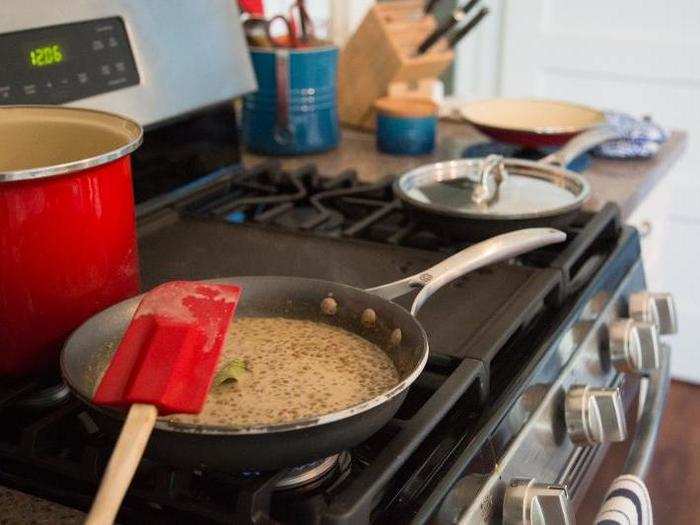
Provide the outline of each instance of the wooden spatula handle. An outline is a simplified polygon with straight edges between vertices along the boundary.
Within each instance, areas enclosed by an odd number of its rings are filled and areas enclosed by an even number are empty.
[[[122,501],[140,461],[149,438],[155,424],[158,413],[155,406],[146,404],[135,404],[131,406],[119,437],[101,481],[99,488],[85,523],[87,525],[108,525],[113,524]]]

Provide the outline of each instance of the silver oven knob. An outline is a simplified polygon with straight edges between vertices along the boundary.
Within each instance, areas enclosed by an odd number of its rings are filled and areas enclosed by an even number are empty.
[[[676,334],[678,330],[675,303],[670,293],[663,293],[638,292],[629,296],[629,311],[630,317],[636,320],[656,325],[660,335]]]
[[[610,357],[614,366],[621,372],[645,372],[657,369],[660,363],[660,346],[657,327],[651,323],[636,321],[632,319],[621,319],[612,323],[609,330],[610,338]]]
[[[521,478],[512,479],[506,490],[504,498],[503,521],[504,525],[569,525],[575,523],[566,489],[562,486],[539,483],[533,479]]]
[[[595,388],[581,385],[571,386],[567,393],[565,403],[565,415],[566,427],[570,438],[576,445],[587,446],[603,443],[625,441],[627,434],[625,413],[619,388]]]

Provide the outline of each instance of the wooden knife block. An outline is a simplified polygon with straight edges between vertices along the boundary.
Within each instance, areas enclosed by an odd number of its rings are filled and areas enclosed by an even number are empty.
[[[375,5],[368,13],[357,30],[340,53],[338,68],[339,116],[343,124],[366,129],[375,129],[375,113],[373,107],[375,100],[387,94],[389,84],[396,81],[411,83],[422,79],[438,77],[451,63],[454,55],[443,42],[438,42],[429,52],[415,57],[417,46],[435,29],[437,22],[434,17],[423,13],[424,0],[396,0]]]

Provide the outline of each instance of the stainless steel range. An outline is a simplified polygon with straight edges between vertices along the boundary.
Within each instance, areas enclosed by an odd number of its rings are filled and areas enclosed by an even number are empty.
[[[122,512],[125,523],[158,519],[185,519],[204,522],[356,523],[371,522],[452,522],[565,523],[590,495],[589,485],[611,443],[625,441],[632,444],[624,471],[643,475],[651,457],[668,381],[668,349],[660,344],[658,336],[675,330],[674,308],[668,296],[646,293],[636,231],[619,225],[617,209],[611,204],[595,215],[583,214],[568,232],[567,244],[543,249],[505,264],[494,265],[453,283],[426,305],[420,317],[429,334],[432,352],[429,363],[394,420],[361,446],[313,463],[273,472],[181,471],[153,458],[144,460]],[[389,182],[369,186],[358,184],[350,170],[334,178],[320,177],[313,167],[290,172],[271,162],[245,171],[238,166],[226,167],[139,206],[140,250],[145,288],[174,278],[203,278],[241,274],[278,274],[321,277],[366,287],[412,273],[462,246],[407,215],[394,198]],[[112,446],[109,438],[79,402],[37,385],[17,385],[5,392],[3,408],[17,423],[0,431],[0,481],[82,509],[89,501]]]
[[[576,513],[582,522],[590,521],[611,479],[603,480],[601,462],[615,466],[614,456],[623,458],[612,474],[631,473],[643,477],[651,460],[668,384],[669,349],[661,338],[677,329],[673,304],[669,295],[647,293],[637,231],[620,224],[617,207],[609,204],[596,214],[583,213],[567,231],[568,241],[476,272],[441,290],[419,314],[430,338],[430,361],[394,419],[361,445],[327,458],[273,472],[185,470],[146,454],[120,514],[120,522],[267,523],[571,523]],[[226,99],[253,87],[234,17],[209,46],[235,44],[243,69],[235,65],[210,71],[222,89],[189,104],[194,113],[180,105],[129,113],[155,90],[161,70],[147,62],[158,43],[140,36],[154,12],[126,0],[112,12],[94,13],[94,18],[119,17],[118,31],[131,40],[134,69],[127,86],[71,101],[126,112],[152,126],[134,162],[143,286],[147,288],[169,279],[271,274],[318,277],[366,288],[411,274],[464,247],[439,230],[412,217],[392,194],[390,180],[369,186],[358,183],[353,171],[321,174],[312,166],[288,172],[277,161],[246,168],[241,167],[233,110]],[[54,377],[1,384],[0,408],[7,423],[0,430],[0,483],[81,509],[87,509],[113,444],[107,431]],[[93,20],[90,2],[79,2],[61,11],[60,24]],[[0,22],[0,41],[39,24],[25,17],[22,22]],[[25,2],[9,2],[20,13]],[[187,48],[187,33],[178,44]]]

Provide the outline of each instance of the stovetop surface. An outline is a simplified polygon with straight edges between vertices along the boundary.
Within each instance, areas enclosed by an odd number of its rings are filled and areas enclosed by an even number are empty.
[[[126,522],[144,522],[156,519],[185,520],[189,522],[303,522],[318,523],[409,522],[462,450],[487,437],[478,435],[483,423],[500,411],[501,398],[528,364],[548,348],[563,314],[620,242],[619,215],[613,206],[596,215],[584,214],[567,230],[571,238],[564,244],[537,251],[510,264],[493,265],[456,281],[432,297],[418,316],[428,332],[431,356],[423,374],[414,385],[396,417],[368,441],[344,453],[331,470],[315,482],[285,490],[273,489],[282,473],[252,473],[184,472],[145,459],[121,513]],[[273,162],[246,172],[231,167],[214,174],[205,188],[199,184],[173,198],[139,207],[139,243],[143,288],[175,278],[200,279],[239,275],[291,275],[327,279],[361,287],[374,286],[418,272],[465,246],[414,220],[392,195],[390,181],[370,186],[359,185],[350,171],[332,179],[323,178],[311,167],[289,173]],[[70,398],[58,407],[37,411],[20,410],[6,394],[5,409],[15,423],[0,430],[0,482],[85,509],[111,449],[112,439],[103,433],[81,402]],[[497,458],[484,458],[484,470],[492,468]],[[400,300],[406,307],[412,297]]]
[[[282,275],[325,279],[363,288],[384,284],[418,272],[445,258],[445,254],[362,241],[351,241],[300,234],[258,225],[243,225],[192,219],[180,219],[141,238],[139,246],[144,289],[165,281],[177,279],[198,279],[250,275]],[[470,349],[468,342],[483,328],[514,303],[542,302],[542,294],[553,288],[558,281],[559,274],[556,270],[504,264],[479,270],[441,290],[430,299],[418,315],[430,338],[431,352],[456,357],[480,357],[479,349]],[[403,306],[408,307],[415,293],[398,300]]]

